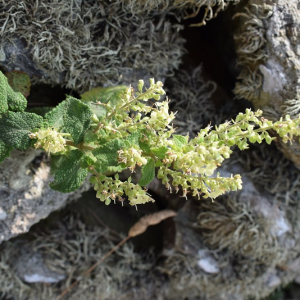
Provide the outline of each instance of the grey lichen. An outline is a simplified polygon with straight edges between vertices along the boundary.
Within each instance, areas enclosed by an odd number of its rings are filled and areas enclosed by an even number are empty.
[[[26,247],[20,247],[24,241],[20,240],[10,241],[2,245],[0,255],[0,267],[1,295],[18,299],[54,299],[68,286],[101,257],[112,248],[115,243],[123,238],[115,232],[111,232],[108,228],[88,225],[83,222],[79,215],[70,211],[67,216],[57,222],[55,227],[42,230],[32,240],[28,241]],[[158,287],[154,288],[154,278],[152,267],[155,257],[150,253],[144,256],[135,252],[131,243],[127,243],[112,256],[100,265],[91,275],[81,278],[80,282],[69,295],[70,299],[125,299],[157,299]],[[54,275],[64,282],[47,284],[37,283],[25,284],[22,280],[28,275],[36,274],[40,275],[45,273],[46,268],[48,277],[43,280],[48,280],[49,274]],[[34,261],[38,260],[39,266],[28,266],[27,262],[18,261],[15,272],[15,260],[20,256],[29,257]],[[43,276],[34,276],[41,279]],[[32,278],[32,275],[25,278]]]
[[[276,149],[266,145],[260,145],[236,155],[223,171],[231,172],[239,170],[243,172],[244,189],[239,193],[229,194],[220,198],[214,204],[209,200],[203,200],[199,204],[187,203],[179,212],[176,218],[176,240],[174,250],[170,250],[162,268],[169,276],[174,299],[176,294],[180,293],[182,298],[195,299],[247,299],[251,297],[259,300],[267,296],[279,286],[289,283],[300,273],[296,270],[299,264],[298,259],[300,248],[300,218],[299,201],[300,171]]]
[[[123,5],[125,4],[131,11],[134,14],[148,13],[150,11],[161,12],[159,11],[167,10],[171,11],[178,19],[195,17],[199,13],[201,8],[204,9],[204,14],[201,23],[193,25],[201,26],[206,24],[206,22],[217,16],[219,12],[226,9],[230,3],[233,4],[238,4],[241,0],[233,0],[231,1],[221,0],[164,0],[124,0],[126,1],[121,1]]]
[[[133,15],[127,5],[120,5],[120,1],[68,1],[34,2],[26,0],[22,1],[11,1],[7,4],[0,3],[1,45],[9,51],[5,44],[24,39],[37,69],[43,70],[47,77],[33,79],[53,84],[59,83],[69,88],[80,92],[88,90],[95,86],[108,85],[113,85],[119,82],[129,84],[141,78],[141,73],[146,73],[147,77],[164,78],[173,74],[173,70],[177,68],[184,50],[183,45],[184,40],[179,36],[181,25],[173,25],[166,19],[164,14]],[[13,58],[13,53],[6,53],[6,67],[14,67]]]
[[[238,57],[237,64],[241,66],[242,70],[240,74],[237,78],[236,86],[234,92],[237,98],[244,98],[255,103],[259,101],[262,88],[263,80],[262,74],[259,70],[259,65],[265,63],[267,56],[265,48],[266,41],[265,37],[266,33],[266,26],[263,20],[267,20],[270,16],[272,12],[270,7],[266,5],[264,6],[253,5],[249,7],[246,7],[244,12],[235,14],[233,18],[240,18],[240,32],[235,37]]]
[[[254,105],[255,109],[259,108],[264,111],[264,117],[273,120],[289,115],[293,118],[298,117],[300,111],[299,98],[299,34],[296,29],[299,23],[300,14],[297,8],[298,1],[292,1],[278,0],[267,5],[261,0],[258,1],[250,0],[246,5],[243,12],[238,13],[234,16],[239,18],[241,26],[237,26],[236,42],[236,46],[238,58],[238,63],[243,69],[238,77],[234,92],[237,98],[245,98],[251,101]],[[288,158],[294,162],[296,166],[300,166],[300,148],[297,139],[291,144],[285,144],[278,138],[278,146],[285,155]]]
[[[171,101],[171,107],[172,111],[177,112],[176,117],[173,122],[174,126],[177,128],[175,133],[184,134],[189,133],[192,137],[210,122],[216,119],[215,108],[212,98],[212,96],[216,90],[216,84],[212,81],[205,80],[202,73],[202,66],[199,66],[191,70],[185,71],[181,70],[173,77],[166,82],[166,88],[168,96]]]

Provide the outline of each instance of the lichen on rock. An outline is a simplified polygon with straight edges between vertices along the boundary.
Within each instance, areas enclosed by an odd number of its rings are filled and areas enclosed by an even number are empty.
[[[276,120],[289,114],[293,118],[298,117],[300,112],[299,105],[299,34],[296,29],[299,23],[300,17],[297,1],[290,1],[280,0],[269,1],[267,5],[264,1],[253,1],[248,2],[240,12],[235,15],[235,19],[239,20],[239,26],[236,26],[236,49],[238,56],[238,63],[242,68],[241,72],[238,78],[234,92],[237,98],[244,98],[251,101],[254,105],[255,109],[259,108],[264,111],[264,116],[272,120]],[[294,162],[296,166],[300,166],[300,147],[297,140],[292,144],[284,144],[278,137],[278,146],[286,156]]]
[[[95,86],[112,85],[122,82],[127,85],[140,79],[146,77],[164,78],[171,75],[178,67],[181,57],[184,52],[183,45],[184,40],[178,35],[182,25],[172,25],[163,14],[133,15],[127,6],[116,1],[76,1],[66,2],[56,1],[39,3],[25,0],[0,4],[1,46],[5,54],[5,59],[0,62],[1,66],[9,70],[24,68],[23,71],[32,76],[33,83],[42,82],[53,84],[58,84],[79,92],[88,90]],[[19,53],[26,56],[27,63],[20,61]]]

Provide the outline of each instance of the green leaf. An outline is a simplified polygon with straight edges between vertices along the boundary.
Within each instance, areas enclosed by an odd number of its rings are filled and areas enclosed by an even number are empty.
[[[7,79],[1,71],[0,72],[0,113],[2,113],[8,111],[7,94],[7,89],[9,85],[8,84]]]
[[[45,118],[47,121],[50,127],[52,127],[58,129],[62,127],[64,123],[63,120],[63,116],[65,112],[66,108],[66,101],[63,101],[54,108],[47,113],[45,114]]]
[[[26,109],[27,105],[27,101],[25,97],[20,93],[18,92],[14,92],[12,88],[8,86],[7,89],[7,98],[9,109],[9,110],[14,111],[23,111]]]
[[[40,127],[41,122],[42,123],[43,119],[42,117],[32,113],[22,112],[8,112],[5,114],[0,115],[0,139],[8,146],[23,150],[29,148],[32,140],[29,137],[29,135],[33,129]]]
[[[92,112],[88,106],[80,101],[72,97],[68,97],[66,101],[66,109],[63,116],[64,126],[64,130],[72,135],[75,145],[83,141],[84,135],[88,129],[90,125],[91,121]]]
[[[95,102],[83,102],[87,105],[88,105],[94,115],[95,114],[100,120],[103,117],[105,117],[107,113],[107,108],[103,105],[96,104]]]
[[[105,105],[97,104],[97,102],[102,102],[100,103],[106,104],[109,102],[111,103],[113,107],[116,106],[117,102],[122,98],[127,88],[126,86],[117,86],[115,87],[105,87],[107,88],[98,87],[91,90],[82,94],[81,96],[81,100],[87,104],[91,109],[93,113],[94,113],[100,118],[105,116],[107,112],[107,107],[106,109]]]
[[[124,139],[124,144],[125,148],[128,148],[133,146],[134,145],[139,145],[139,139],[141,134],[140,131],[137,131],[133,133],[128,136]]]
[[[152,153],[160,159],[164,159],[166,154],[169,149],[169,148],[165,146],[162,146],[158,148],[153,148],[151,149]]]
[[[30,94],[30,87],[31,85],[30,78],[25,72],[19,71],[13,71],[5,73],[5,75],[11,88],[12,88],[14,92],[18,92],[22,94],[25,98],[26,97]]]
[[[84,168],[88,168],[90,166],[94,165],[97,160],[94,155],[90,152],[86,153],[82,156],[81,161],[81,167]]]
[[[93,89],[89,91],[84,93],[81,95],[81,99],[85,102],[95,102],[99,101],[106,104],[109,102],[113,103],[111,104],[116,104],[123,96],[127,88],[126,86],[118,86],[114,87],[104,87],[106,88],[98,87]]]
[[[157,162],[156,160],[155,167],[159,167],[164,166],[163,162],[159,160]]]
[[[55,154],[51,153],[51,168],[50,170],[51,174],[55,174],[55,173],[59,168],[63,162],[67,159],[67,155]]]
[[[143,142],[139,142],[139,146],[141,150],[147,154],[151,154],[151,149],[149,145],[147,143]]]
[[[84,135],[88,129],[90,125],[91,121],[92,112],[88,105],[85,104],[79,100],[69,96],[66,100],[61,103],[45,115],[45,118],[48,122],[50,126],[61,130],[71,134],[75,144],[77,144],[83,141]]]
[[[155,176],[155,164],[154,160],[150,159],[151,160],[148,160],[147,164],[142,167],[142,175],[139,181],[139,185],[144,186],[148,185],[154,178]]]
[[[20,93],[18,89],[17,88],[15,92],[13,89],[8,83],[8,81],[4,74],[0,71],[0,114],[9,110],[16,111],[24,111],[27,106],[27,101],[25,97]],[[24,75],[22,74],[21,78]]]
[[[98,138],[97,134],[96,134],[91,130],[89,130],[85,133],[84,138],[84,142],[86,143],[90,143],[95,142]]]
[[[181,149],[188,144],[188,136],[177,135],[173,135],[173,140],[176,146]]]
[[[11,151],[13,148],[9,146],[7,146],[1,139],[0,141],[0,163],[2,163],[5,158],[9,156]]]
[[[80,167],[80,163],[83,153],[79,150],[73,150],[67,158],[61,164],[58,168],[55,174],[55,179],[51,184],[50,182],[50,187],[55,190],[66,193],[71,192],[75,190],[80,187],[87,175],[87,170]]]
[[[118,139],[115,139],[108,142],[103,146],[92,151],[93,155],[97,158],[97,161],[94,166],[97,172],[102,173],[103,173],[110,167],[114,166],[118,166],[118,162],[117,160],[118,156],[118,152],[116,151],[119,151],[123,145],[122,141]]]

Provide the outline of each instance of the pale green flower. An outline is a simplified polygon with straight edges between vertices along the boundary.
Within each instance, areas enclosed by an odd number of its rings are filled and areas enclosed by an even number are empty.
[[[48,129],[41,129],[38,131],[29,135],[29,137],[33,139],[37,139],[36,143],[34,144],[35,148],[42,148],[46,151],[50,153],[56,153],[60,152],[65,151],[65,148],[66,142],[61,133],[57,132],[56,130],[51,128],[46,128]]]

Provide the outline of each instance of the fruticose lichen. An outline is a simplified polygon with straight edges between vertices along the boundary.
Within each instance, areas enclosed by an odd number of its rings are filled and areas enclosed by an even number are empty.
[[[0,263],[1,296],[14,297],[20,300],[25,299],[52,299],[57,297],[63,290],[67,286],[85,271],[104,254],[110,250],[114,243],[122,238],[122,236],[112,232],[107,228],[86,225],[78,214],[70,212],[67,216],[57,222],[55,227],[36,234],[36,238],[28,242],[26,246],[17,246],[23,241],[9,242],[1,246]],[[144,258],[142,254],[135,253],[132,244],[127,243],[112,256],[99,266],[93,274],[82,279],[70,295],[72,299],[145,299],[149,297],[155,299],[158,288],[151,290],[152,285],[148,280],[154,280],[152,266],[155,257],[149,253]],[[36,257],[44,259],[44,265],[34,277],[30,266],[23,270],[20,265],[16,272],[11,266],[12,262],[23,257],[32,258]],[[64,278],[62,283],[41,284],[40,282],[28,284],[24,282],[33,278],[41,278],[45,269],[49,269],[48,273],[57,274],[58,282]]]
[[[181,70],[173,77],[166,82],[166,89],[168,96],[171,101],[170,106],[172,111],[176,112],[176,119],[174,119],[173,123],[176,128],[176,134],[185,134],[189,133],[191,137],[195,136],[200,130],[212,121],[216,121],[215,107],[212,96],[216,90],[216,84],[212,81],[208,81],[203,78],[202,69],[201,65],[193,69],[187,71]]]
[[[26,46],[29,50],[36,68],[43,71],[44,78],[32,78],[34,82],[58,83],[78,92],[83,92],[96,86],[111,85],[121,82],[128,84],[146,76],[153,76],[157,79],[172,75],[174,70],[178,68],[181,57],[184,52],[183,45],[184,40],[178,35],[182,25],[177,24],[173,25],[167,19],[164,14],[155,14],[133,15],[128,7],[118,1],[68,1],[34,2],[26,0],[22,1],[11,1],[7,4],[0,4],[0,28],[1,44],[6,54],[6,60],[2,62],[6,68],[20,67],[13,64],[17,50],[13,47],[20,40],[25,41]]]
[[[253,5],[253,6],[245,8],[244,12],[241,12],[234,15],[234,19],[239,18],[240,20],[239,32],[235,37],[237,48],[237,52],[238,58],[236,63],[242,67],[241,72],[237,78],[238,80],[234,92],[237,98],[242,99],[244,98],[255,103],[256,104],[259,100],[263,82],[263,78],[258,66],[265,63],[267,56],[265,49],[266,43],[265,35],[266,33],[266,27],[264,23],[270,16],[271,12],[271,8],[267,6],[263,6]]]
[[[183,1],[179,0],[141,0],[124,0],[126,1],[121,1],[123,5],[125,4],[131,11],[133,14],[138,13],[147,13],[150,11],[154,11],[156,12],[166,10],[170,10],[178,19],[185,18],[190,18],[194,17],[199,13],[201,8],[204,9],[204,14],[202,18],[202,22],[198,24],[192,24],[198,26],[205,25],[207,21],[208,21],[217,16],[220,11],[225,10],[230,3],[234,4],[238,4],[241,0],[234,0],[230,1],[222,0],[187,0]]]

